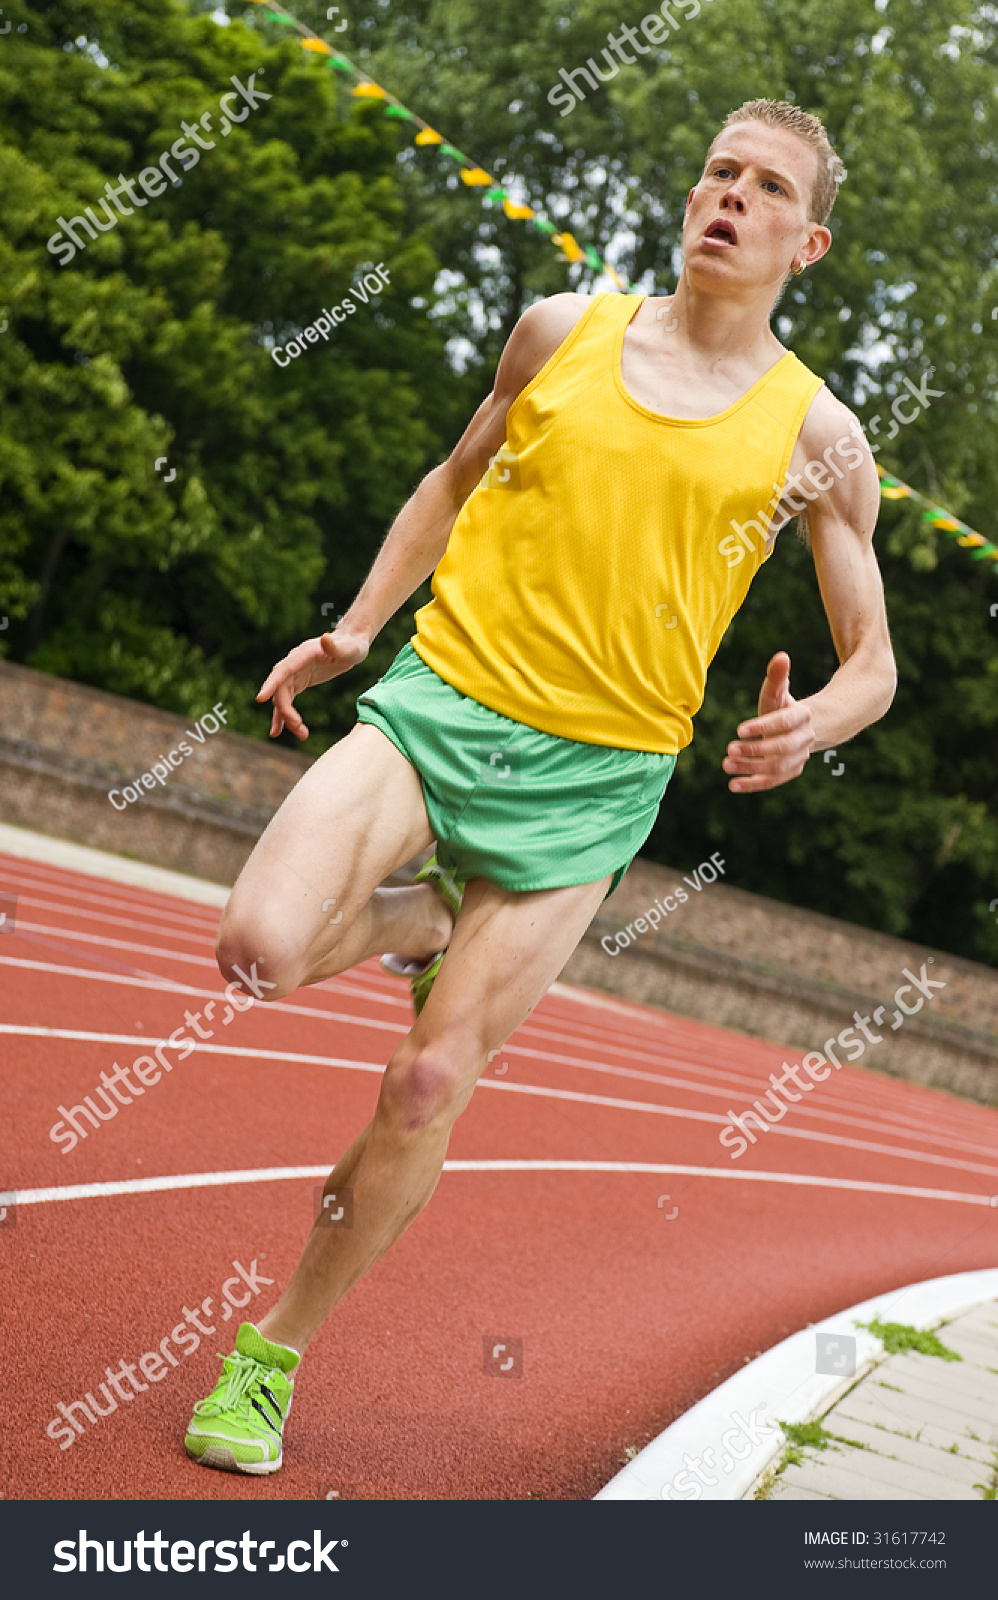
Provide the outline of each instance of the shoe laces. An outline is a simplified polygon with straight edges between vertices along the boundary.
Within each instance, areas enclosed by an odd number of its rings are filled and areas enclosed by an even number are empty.
[[[219,1356],[223,1363],[223,1375],[224,1389],[198,1403],[195,1408],[200,1415],[207,1416],[220,1414],[225,1411],[247,1406],[253,1398],[251,1392],[269,1376],[269,1372],[260,1361],[253,1357],[237,1351],[227,1356]]]

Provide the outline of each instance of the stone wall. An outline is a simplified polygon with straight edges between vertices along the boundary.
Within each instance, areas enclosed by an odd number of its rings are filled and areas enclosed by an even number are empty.
[[[304,755],[224,731],[206,733],[202,744],[190,737],[194,721],[98,690],[0,661],[0,820],[222,883],[232,884],[267,822],[312,761]],[[165,781],[119,812],[107,796],[147,771],[185,737],[193,750]]]
[[[883,1042],[868,1046],[861,1065],[990,1103],[998,1103],[998,977],[993,969],[910,942],[750,894],[728,885],[722,878],[697,890],[684,881],[695,870],[675,871],[638,859],[600,912],[562,975],[565,980],[658,1006],[805,1051],[821,1049],[824,1041],[852,1023],[853,1012],[869,1018],[883,1005],[883,1025],[871,1025]],[[891,997],[904,982],[903,968],[920,975],[923,963],[931,980],[946,983],[918,1013],[892,1029],[897,1012]],[[616,934],[668,894],[677,905],[655,929],[634,933],[619,955]],[[684,887],[689,901],[679,905],[673,892],[677,883]]]

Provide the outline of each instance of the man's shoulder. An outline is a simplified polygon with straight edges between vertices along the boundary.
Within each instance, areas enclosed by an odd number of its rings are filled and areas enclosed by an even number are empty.
[[[560,345],[593,304],[593,297],[571,292],[562,292],[537,301],[524,312],[518,322],[516,332],[521,332],[533,342],[552,346],[552,350]]]
[[[862,435],[862,428],[855,414],[827,388],[823,381],[810,405],[799,435],[800,442],[805,448],[820,454],[823,449],[848,433]]]
[[[566,291],[537,301],[521,315],[505,347],[497,376],[497,388],[513,396],[517,395],[546,364],[568,337],[593,303],[592,297]]]

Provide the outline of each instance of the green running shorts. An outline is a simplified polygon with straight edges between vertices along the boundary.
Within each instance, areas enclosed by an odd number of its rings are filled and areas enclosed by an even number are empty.
[[[532,891],[594,882],[612,874],[611,894],[650,832],[676,761],[675,754],[629,750],[567,740],[511,720],[462,695],[431,670],[408,642],[383,678],[358,699],[358,719],[380,729],[419,773],[429,822],[437,841],[437,860],[459,878],[484,877],[509,891]]]

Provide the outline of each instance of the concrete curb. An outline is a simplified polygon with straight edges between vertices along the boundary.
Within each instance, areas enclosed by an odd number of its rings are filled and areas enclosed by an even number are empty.
[[[60,867],[97,877],[220,908],[225,906],[231,892],[230,888],[166,869],[0,822],[0,852],[42,864]]]
[[[880,1319],[927,1329],[998,1296],[998,1268],[936,1278],[882,1294],[848,1308],[787,1338],[733,1375],[659,1434],[594,1497],[598,1500],[736,1500],[742,1498],[783,1448],[784,1438],[777,1422],[805,1422],[823,1414],[879,1360],[883,1352],[880,1340],[856,1327],[856,1322]],[[816,1373],[816,1338],[819,1334],[856,1339],[855,1370],[842,1375]]]

